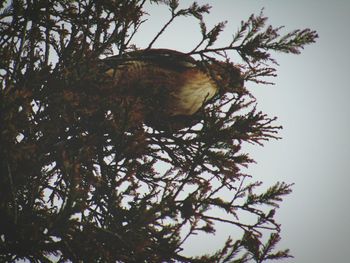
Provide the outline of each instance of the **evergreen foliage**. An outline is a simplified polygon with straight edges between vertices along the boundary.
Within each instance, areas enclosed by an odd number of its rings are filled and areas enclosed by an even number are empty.
[[[139,105],[121,99],[99,67],[101,58],[111,55],[116,51],[122,54],[132,49],[132,39],[145,21],[145,0],[107,0],[99,1],[81,0],[15,0],[10,3],[1,0],[0,27],[0,246],[0,261],[13,262],[18,259],[26,259],[32,262],[50,262],[54,256],[60,262],[257,262],[290,257],[289,250],[274,250],[280,238],[280,226],[274,219],[275,210],[284,196],[291,192],[291,184],[277,183],[263,193],[257,193],[261,182],[253,182],[241,169],[255,161],[241,149],[245,142],[261,145],[268,140],[278,138],[277,132],[281,127],[275,124],[276,119],[256,110],[254,97],[247,89],[217,97],[203,109],[202,121],[197,125],[173,132],[156,130],[144,125],[133,125],[141,120]],[[221,58],[229,64],[230,53],[237,52],[242,58],[241,65],[247,88],[250,81],[265,84],[264,77],[275,76],[276,64],[271,52],[298,53],[306,45],[315,41],[317,34],[310,29],[296,30],[283,35],[280,27],[267,26],[267,19],[263,13],[253,15],[241,25],[228,45],[220,48],[215,44],[218,36],[223,32],[225,23],[220,23],[208,30],[202,16],[210,11],[209,5],[202,6],[195,3],[184,9],[179,9],[179,2],[175,0],[152,1],[156,4],[166,4],[173,16],[149,44],[149,49],[173,21],[184,16],[191,16],[198,21],[203,39],[188,53],[203,59]],[[239,228],[242,236],[230,237],[216,253],[196,257],[187,256],[181,252],[188,239],[199,232],[214,234],[217,221],[226,223],[228,229]],[[160,162],[170,167],[165,173],[156,169]],[[244,222],[243,213],[248,213],[253,221]],[[226,213],[225,217],[217,216],[218,209]],[[228,191],[232,194],[228,199],[222,193]]]

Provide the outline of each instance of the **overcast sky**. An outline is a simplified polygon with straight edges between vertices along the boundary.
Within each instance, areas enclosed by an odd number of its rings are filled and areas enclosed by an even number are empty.
[[[350,108],[349,103],[350,95],[348,82],[350,51],[349,52],[350,1],[346,0],[325,1],[327,0],[292,1],[274,0],[214,0],[210,1],[197,1],[202,4],[207,3],[213,6],[211,14],[204,16],[209,26],[224,20],[228,21],[227,29],[223,34],[222,43],[230,41],[233,32],[237,30],[241,20],[245,20],[253,13],[258,14],[263,7],[265,15],[269,16],[269,23],[275,26],[285,25],[287,30],[310,28],[318,31],[320,37],[315,44],[308,46],[299,56],[282,54],[276,56],[280,64],[275,86],[259,87],[252,87],[253,94],[258,98],[259,109],[273,116],[278,116],[278,124],[283,125],[282,140],[269,142],[263,147],[249,148],[249,152],[258,163],[247,170],[258,180],[262,180],[266,186],[282,181],[295,184],[293,193],[287,197],[278,211],[276,218],[282,225],[282,239],[279,248],[290,248],[295,258],[283,262],[314,263],[350,263],[348,256],[350,243],[349,169],[350,159]],[[154,47],[170,48],[182,51],[190,51],[198,41],[200,35],[195,19],[179,19],[158,41]],[[145,47],[170,15],[164,6],[151,5],[148,9],[150,15],[134,42],[139,47]],[[215,237],[212,245],[207,240],[201,244],[198,240],[190,249],[192,253],[204,253],[208,248],[217,246]],[[181,0],[185,7],[193,2]]]

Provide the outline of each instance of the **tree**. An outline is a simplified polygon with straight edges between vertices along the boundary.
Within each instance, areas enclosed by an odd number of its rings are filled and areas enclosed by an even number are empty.
[[[65,0],[15,0],[9,4],[1,0],[0,69],[0,126],[0,260],[10,262],[19,259],[28,259],[34,262],[49,262],[53,256],[60,262],[263,262],[269,259],[282,259],[290,256],[288,250],[274,251],[279,239],[280,226],[273,218],[283,196],[291,192],[291,185],[279,181],[263,193],[256,193],[262,182],[254,182],[241,169],[255,161],[241,149],[245,142],[261,145],[267,140],[278,138],[277,132],[281,127],[274,124],[276,119],[256,110],[254,97],[246,87],[238,92],[215,97],[202,111],[200,122],[180,130],[164,131],[141,125],[138,106],[120,98],[110,80],[100,68],[100,59],[115,53],[123,54],[133,49],[132,40],[144,21],[146,0],[69,1]],[[306,45],[314,42],[317,37],[316,32],[309,29],[297,30],[281,35],[282,27],[267,26],[267,17],[262,13],[250,16],[233,36],[232,42],[220,48],[214,43],[226,24],[220,23],[208,30],[202,17],[211,7],[194,3],[187,8],[181,10],[177,0],[153,0],[152,3],[168,5],[172,15],[169,21],[149,45],[149,49],[172,21],[182,16],[190,16],[198,20],[203,39],[188,53],[203,61],[220,58],[224,63],[230,63],[230,55],[237,52],[242,60],[240,66],[247,84],[254,82],[264,85],[268,83],[264,77],[276,77],[276,63],[270,52],[298,53]],[[189,236],[199,233],[215,234],[215,222],[224,222],[230,226],[241,230],[242,236],[228,239],[218,252],[198,257],[191,257],[180,253]],[[241,213],[247,213],[256,221],[252,223],[242,221]],[[159,163],[166,164],[169,169],[161,173],[156,168]],[[226,217],[218,217],[213,212],[219,209],[225,211]],[[228,190],[232,193],[229,199],[223,197],[222,192]]]

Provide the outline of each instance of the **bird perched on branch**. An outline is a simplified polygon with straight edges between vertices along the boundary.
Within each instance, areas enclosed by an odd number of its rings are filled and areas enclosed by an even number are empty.
[[[109,57],[103,60],[105,73],[112,78],[115,85],[119,90],[120,94],[125,97],[134,98],[134,102],[141,102],[143,105],[144,123],[162,130],[170,127],[173,129],[181,129],[191,124],[195,120],[200,109],[217,94],[223,94],[227,92],[233,92],[243,88],[243,80],[239,68],[231,63],[221,62],[216,60],[198,61],[187,54],[172,50],[164,49],[150,49],[134,51],[117,56]]]

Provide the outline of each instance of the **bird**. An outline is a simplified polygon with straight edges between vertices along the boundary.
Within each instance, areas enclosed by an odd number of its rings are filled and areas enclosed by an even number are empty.
[[[103,70],[108,77],[112,78],[113,82],[121,95],[143,103],[142,111],[145,124],[158,129],[169,129],[178,130],[191,125],[199,120],[199,113],[201,109],[217,95],[222,95],[228,92],[233,92],[242,89],[244,85],[244,81],[239,67],[231,63],[219,61],[214,59],[208,60],[197,60],[188,54],[174,50],[166,49],[147,49],[128,52],[121,55],[113,56],[103,59]]]

